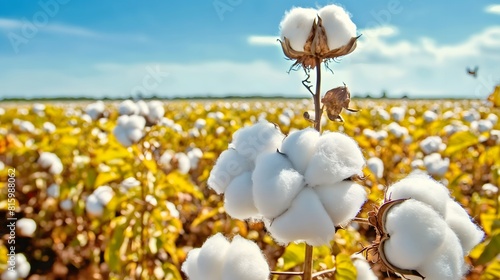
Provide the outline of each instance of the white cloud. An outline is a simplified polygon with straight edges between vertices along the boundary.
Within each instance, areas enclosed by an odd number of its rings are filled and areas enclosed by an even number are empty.
[[[485,8],[485,10],[488,14],[489,13],[500,15],[500,4],[492,4],[494,5],[490,5]]]
[[[253,35],[248,37],[247,42],[251,45],[273,46],[279,46],[279,40],[278,42],[279,37],[277,36],[261,36]]]
[[[14,32],[15,31],[21,31],[22,28],[29,28],[33,27],[40,31],[45,32],[61,34],[88,37],[93,37],[100,36],[100,34],[94,31],[84,28],[76,26],[69,25],[56,23],[48,23],[44,25],[37,25],[33,22],[26,20],[21,20],[5,18],[0,18],[0,29],[2,29]]]

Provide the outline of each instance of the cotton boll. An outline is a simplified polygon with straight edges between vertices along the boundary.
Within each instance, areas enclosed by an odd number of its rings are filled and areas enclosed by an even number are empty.
[[[445,235],[444,243],[431,255],[427,256],[426,261],[416,270],[425,277],[426,280],[454,280],[461,279],[468,269],[464,261],[460,244],[460,242],[457,237],[450,228],[447,227],[442,229]]]
[[[4,280],[18,280],[20,276],[18,275],[17,270],[5,270],[1,275],[1,279]]]
[[[136,105],[138,110],[138,114],[144,117],[147,117],[149,114],[149,108],[146,102],[142,100],[140,100],[136,102]]]
[[[128,177],[121,182],[120,186],[122,190],[126,192],[132,188],[140,186],[141,184],[136,178],[132,177]]]
[[[428,122],[432,122],[436,120],[438,116],[437,115],[435,112],[431,111],[427,110],[429,111],[425,111],[423,115],[424,121],[430,123]]]
[[[317,143],[316,149],[305,172],[306,183],[310,186],[314,186],[334,183],[339,182],[354,175],[362,175],[362,169],[365,163],[361,150],[355,141],[351,138],[341,133],[331,132],[333,133],[324,133],[319,139]]]
[[[393,107],[390,109],[390,113],[393,120],[399,122],[403,120],[405,116],[406,112],[406,109],[402,107]]]
[[[222,279],[223,265],[226,258],[226,253],[230,247],[230,243],[228,241],[221,233],[218,233],[206,240],[201,249],[198,256],[197,265],[199,273],[204,276],[204,279]]]
[[[137,105],[131,100],[123,100],[119,105],[118,109],[119,115],[131,115],[138,114],[139,111]]]
[[[355,217],[368,197],[363,187],[351,181],[344,181],[331,185],[325,185],[314,187],[314,190],[318,196],[323,206],[327,212],[331,220],[335,226],[344,226]]]
[[[87,213],[93,216],[102,216],[104,209],[103,205],[99,202],[98,197],[93,194],[92,194],[87,197],[85,205],[85,210],[86,208]]]
[[[197,148],[192,148],[194,149],[190,149],[187,153],[187,155],[190,160],[190,165],[192,169],[196,169],[198,166],[199,160],[203,157],[203,153],[201,149]]]
[[[281,152],[287,155],[287,156],[292,163],[294,168],[300,173],[304,174],[316,147],[317,142],[319,138],[319,132],[314,129],[310,128],[305,129],[301,130],[290,133],[284,140],[281,147]]]
[[[270,271],[269,266],[258,246],[254,243],[239,236],[235,236],[226,254],[224,264],[222,270],[222,278],[217,278],[224,280],[265,280],[269,279]]]
[[[42,127],[44,132],[51,134],[55,132],[57,128],[56,127],[53,123],[49,122],[44,122]]]
[[[201,248],[196,248],[191,250],[190,250],[185,261],[182,265],[181,269],[184,274],[187,275],[189,280],[202,280],[206,279],[204,275],[199,271],[198,266],[198,259]]]
[[[72,200],[68,199],[64,199],[66,200],[62,200],[59,204],[60,208],[63,210],[68,211],[72,210],[73,206],[73,204]]]
[[[61,173],[63,170],[63,166],[61,161],[57,155],[53,153],[47,152],[42,152],[39,157],[37,161],[37,162],[42,168],[47,169],[48,169],[49,173],[56,175]]]
[[[21,236],[30,237],[32,237],[36,230],[37,226],[36,222],[32,219],[26,218],[21,218],[16,222],[16,226]]]
[[[429,136],[420,142],[420,147],[425,154],[430,154],[439,151],[442,144],[442,139],[438,136]]]
[[[329,49],[332,50],[342,47],[348,44],[351,38],[356,37],[356,25],[352,21],[349,15],[342,7],[335,5],[331,4],[324,7],[320,9],[318,13],[326,32],[327,42]]]
[[[178,169],[180,173],[185,174],[189,173],[190,168],[191,170],[190,160],[188,156],[184,153],[178,153],[174,155],[177,161],[177,169]]]
[[[60,194],[60,188],[58,184],[52,183],[47,189],[47,194],[49,197],[58,198]]]
[[[266,221],[266,227],[273,237],[278,243],[284,244],[301,240],[312,246],[317,246],[329,244],[335,233],[335,228],[321,202],[317,194],[310,188],[304,188],[297,196],[292,203],[291,207],[284,213],[280,216],[271,221]]]
[[[196,120],[194,126],[198,129],[200,130],[206,127],[206,121],[207,120],[203,119],[200,118]]]
[[[376,175],[376,177],[380,179],[381,178],[383,177],[384,169],[384,164],[382,160],[380,158],[376,157],[373,157],[368,160],[367,161],[367,165],[371,172]]]
[[[107,186],[99,186],[99,187],[95,189],[93,193],[97,198],[98,200],[103,206],[108,204],[113,197],[114,195],[114,193],[111,187]]]
[[[253,199],[252,186],[252,172],[246,172],[233,179],[226,189],[224,196],[224,207],[226,211],[230,216],[234,218],[243,220],[259,216],[259,212],[255,206]]]
[[[498,193],[498,187],[490,183],[485,183],[481,188],[487,196],[492,196]],[[0,169],[2,169],[1,167]]]
[[[159,122],[163,117],[165,114],[165,110],[163,106],[163,103],[159,101],[150,101],[148,104],[149,113],[147,117],[147,120],[151,123],[155,124]]]
[[[291,163],[286,156],[277,152],[261,154],[256,161],[256,166],[252,175],[253,187],[253,196],[256,208],[262,216],[271,219],[280,215],[290,207],[292,201],[305,185],[303,176],[294,169]]]
[[[371,267],[364,257],[359,255],[360,254],[357,254],[350,257],[353,259],[353,264],[356,268],[357,272],[357,275],[356,280],[378,280],[378,277],[374,274],[372,269]]]
[[[218,195],[224,192],[226,188],[233,179],[235,177],[243,173],[244,172],[253,170],[254,167],[252,163],[246,158],[233,149],[229,149],[221,153],[215,165],[210,173],[208,180],[208,186],[213,189]]]
[[[494,126],[498,121],[498,116],[496,114],[492,113],[488,114],[488,115],[486,119],[489,120]]]
[[[304,47],[307,40],[311,31],[314,20],[317,18],[317,11],[311,8],[307,8],[295,7],[286,13],[280,24],[281,38],[283,41],[286,37],[290,41],[290,45],[294,50],[299,51],[304,51]]]
[[[444,176],[444,175],[448,170],[450,162],[449,158],[442,159],[440,154],[438,153],[433,153],[424,157],[424,164],[429,174],[439,176]]]
[[[483,132],[489,131],[493,128],[494,124],[489,120],[480,120],[478,121],[477,122],[477,130],[482,133]]]
[[[397,138],[400,138],[404,136],[408,135],[408,129],[405,127],[400,126],[398,123],[392,122],[387,127],[388,131]]]
[[[61,161],[59,160],[58,160],[51,165],[49,169],[49,173],[56,175],[61,174],[63,170],[63,166]]]
[[[278,118],[279,119],[279,123],[287,127],[288,125],[289,127],[291,122],[290,118],[282,114],[280,114]]]
[[[86,106],[85,110],[86,114],[90,116],[94,121],[98,119],[103,115],[105,108],[105,106],[103,102],[101,101],[97,101]]]
[[[407,198],[413,198],[429,205],[444,217],[446,216],[446,211],[447,207],[445,202],[451,198],[448,189],[443,185],[430,178],[428,175],[412,173],[412,174],[390,186],[387,191],[386,197],[392,200]]]
[[[169,211],[171,216],[175,218],[179,218],[180,216],[180,214],[175,204],[171,202],[167,201],[166,204],[166,206]]]
[[[465,256],[469,251],[482,241],[484,236],[484,232],[473,222],[468,214],[463,207],[456,202],[450,199],[447,203],[447,208],[446,221],[451,229],[452,229],[459,239],[462,246],[463,252]]]
[[[284,136],[276,126],[266,121],[262,121],[254,125],[241,129],[234,133],[233,137],[233,141],[231,144],[239,153],[252,161],[256,159],[259,154],[266,152],[274,152],[281,144],[284,138]]]

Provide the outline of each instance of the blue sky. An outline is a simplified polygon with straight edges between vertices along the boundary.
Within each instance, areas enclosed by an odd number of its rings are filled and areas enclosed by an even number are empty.
[[[500,80],[500,3],[492,1],[373,0],[320,1],[250,0],[149,1],[45,0],[36,1],[0,0],[0,97],[51,97],[55,96],[130,97],[140,90],[147,95],[155,94],[162,97],[183,96],[220,96],[228,94],[279,94],[287,96],[307,96],[307,91],[301,86],[302,72],[286,73],[292,62],[286,60],[274,38],[279,35],[279,24],[286,10],[294,6],[315,7],[333,3],[342,5],[349,11],[361,37],[356,51],[330,66],[334,72],[324,74],[324,89],[340,85],[345,82],[355,94],[377,96],[384,90],[394,97],[406,93],[413,97],[433,97],[484,98]],[[479,66],[478,79],[465,75],[465,67]]]

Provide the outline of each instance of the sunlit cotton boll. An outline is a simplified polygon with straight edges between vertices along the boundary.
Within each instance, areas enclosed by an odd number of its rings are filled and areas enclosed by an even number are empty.
[[[309,164],[305,172],[305,180],[308,185],[314,186],[339,182],[354,175],[362,176],[362,169],[365,163],[362,152],[356,142],[351,138],[345,134],[334,132],[325,132],[319,139],[315,150],[312,156]]]
[[[375,176],[380,179],[381,178],[383,177],[384,171],[384,164],[382,160],[380,158],[376,157],[373,157],[367,160],[367,165],[368,167]]]
[[[110,202],[114,194],[113,190],[108,186],[100,186],[91,194],[87,197],[85,206],[87,213],[93,216],[99,217],[103,214],[105,206]]]
[[[355,267],[357,271],[357,275],[356,280],[378,280],[378,278],[374,273],[370,265],[363,256],[359,254],[356,254],[350,257],[353,261],[353,264]]]
[[[36,130],[35,126],[30,122],[29,121],[19,120],[16,119],[17,121],[18,122],[14,121],[12,122],[17,125],[19,128],[19,130],[23,132],[34,133]]]
[[[330,50],[336,49],[348,44],[352,37],[356,37],[356,25],[352,21],[349,14],[341,7],[336,5],[331,4],[324,7],[319,10],[318,15],[321,17],[323,26],[324,26],[327,38],[327,43]]]
[[[119,115],[134,115],[139,113],[139,109],[135,103],[131,100],[124,100],[119,104],[118,109]]]
[[[30,237],[32,237],[35,232],[37,228],[37,224],[36,223],[33,219],[27,218],[20,218],[16,223],[17,230],[18,230],[21,236]]]
[[[400,138],[404,136],[408,135],[408,129],[405,127],[399,125],[398,123],[392,122],[387,126],[387,130],[393,135],[397,138]]]
[[[145,126],[145,120],[142,116],[134,115],[130,116],[126,115],[123,115],[118,118],[117,122],[117,126],[114,128],[113,133],[115,137],[123,146],[128,147],[137,142],[143,137],[143,130]]]
[[[73,203],[71,199],[66,199],[64,200],[63,200],[59,203],[59,207],[63,210],[68,211],[72,210],[73,206]]]
[[[430,123],[428,122],[432,122],[436,120],[438,116],[435,112],[427,110],[428,111],[425,111],[423,115],[424,121]]]
[[[102,101],[98,101],[87,105],[85,109],[85,113],[91,117],[94,121],[100,118],[103,114],[105,110],[105,105]]]
[[[252,218],[255,219],[260,219],[260,214],[255,205],[253,197],[253,191],[252,172],[246,172],[233,179],[226,189],[224,195],[224,207],[228,215],[234,218],[244,220]]]
[[[198,166],[199,160],[203,157],[203,153],[201,149],[197,148],[191,148],[187,153],[187,155],[190,161],[190,168],[192,169],[196,169]]]
[[[484,191],[487,196],[492,196],[498,193],[498,187],[490,183],[487,183],[483,185],[481,189]]]
[[[229,147],[235,149],[242,155],[252,161],[256,159],[259,154],[266,152],[274,152],[281,144],[285,136],[282,133],[275,125],[265,121],[261,121],[256,124],[251,126],[240,129],[233,134],[233,140]]]
[[[442,141],[441,137],[437,136],[429,136],[420,142],[420,147],[422,151],[426,154],[429,154],[443,150],[447,147],[446,146]]]
[[[409,199],[398,205],[393,206],[388,212],[386,218],[385,228],[390,237],[384,244],[384,252],[389,262],[397,267],[405,269],[417,269],[426,259],[431,254],[444,243],[446,223],[440,215],[432,208],[428,205],[419,201],[413,199]]]
[[[463,252],[464,255],[468,254],[471,249],[481,242],[484,236],[484,232],[471,220],[471,218],[464,208],[459,204],[457,202],[450,199],[447,203],[447,208],[446,221],[451,229],[452,229],[459,239],[462,246]]]
[[[54,198],[58,198],[60,194],[60,186],[58,184],[54,183],[47,188],[47,195],[50,197]]]
[[[43,104],[39,103],[35,103],[35,105],[34,103],[32,109],[34,113],[40,116],[43,116],[45,113],[46,106]]]
[[[150,101],[148,104],[149,113],[146,118],[147,118],[148,122],[151,123],[155,124],[159,122],[163,117],[165,114],[165,110],[163,106],[163,103],[160,101],[154,100],[156,101]]]
[[[429,174],[439,176],[444,176],[444,175],[448,170],[450,162],[449,158],[442,158],[441,154],[437,153],[433,153],[424,157],[423,161],[427,171]]]
[[[254,167],[253,163],[251,161],[240,154],[234,149],[227,149],[229,150],[223,151],[217,160],[215,165],[209,175],[208,182],[209,187],[213,189],[216,193],[220,194],[224,192],[232,180],[237,176],[243,173],[243,172],[252,171]]]
[[[42,168],[47,169],[48,169],[49,173],[56,175],[61,173],[63,170],[63,166],[61,161],[57,155],[53,153],[47,152],[42,152],[39,157],[38,161],[37,162]]]
[[[294,50],[299,51],[304,51],[304,47],[307,40],[311,31],[313,23],[317,16],[318,11],[311,8],[307,8],[295,7],[286,13],[280,24],[281,38],[283,41],[286,37],[290,41],[290,45]]]
[[[223,264],[222,280],[265,280],[269,279],[270,269],[259,247],[254,243],[239,236],[235,236],[232,241],[230,246],[226,253],[224,265]]]
[[[314,129],[310,128],[305,129],[301,130],[290,133],[285,139],[282,144],[281,148],[281,152],[287,155],[287,156],[292,163],[294,168],[298,171],[303,174],[305,171],[314,152],[316,148],[316,145],[320,135],[319,132]]]
[[[446,215],[447,206],[445,202],[450,199],[450,194],[448,189],[443,185],[434,180],[427,175],[414,172],[405,178],[390,186],[387,191],[386,197],[390,197],[392,200],[410,198],[423,202],[429,205],[443,217],[447,216]]]
[[[132,177],[128,177],[122,181],[120,185],[120,189],[124,192],[128,191],[129,190],[134,187],[140,186],[141,184],[136,178]]]
[[[477,130],[482,133],[483,132],[489,131],[493,128],[494,124],[489,120],[480,120],[476,122],[477,126]],[[472,124],[471,122],[471,126],[472,128]]]
[[[44,132],[51,134],[55,132],[56,131],[56,127],[53,123],[49,122],[44,122],[42,126]]]
[[[393,120],[399,122],[403,120],[405,116],[406,112],[406,109],[402,107],[393,107],[390,109],[390,113]]]
[[[185,174],[189,173],[190,169],[191,169],[190,160],[188,156],[184,153],[177,153],[176,152],[175,157],[177,161],[177,168],[180,173]]]
[[[25,279],[29,275],[31,268],[31,266],[24,254],[20,253],[15,255],[15,266],[12,267],[15,269],[11,270],[7,269],[2,273],[1,278],[3,280],[11,280]]]

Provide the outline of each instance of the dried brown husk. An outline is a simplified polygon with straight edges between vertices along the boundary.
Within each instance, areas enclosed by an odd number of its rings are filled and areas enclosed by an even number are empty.
[[[289,58],[296,61],[293,66],[300,65],[306,69],[314,69],[317,65],[316,65],[318,57],[320,63],[324,61],[346,55],[354,51],[356,47],[356,42],[359,37],[354,37],[345,45],[337,49],[330,50],[327,43],[327,38],[325,29],[322,23],[322,19],[318,16],[316,20],[314,21],[309,35],[304,46],[304,51],[298,51],[293,49],[290,44],[290,41],[285,37],[283,41],[280,41],[284,54]]]
[[[343,121],[342,116],[341,118],[340,114],[343,108],[344,109],[354,112],[359,111],[354,109],[349,108],[350,98],[350,93],[346,85],[337,87],[330,90],[326,92],[325,96],[321,100],[321,101],[325,107],[328,117],[332,121]]]

